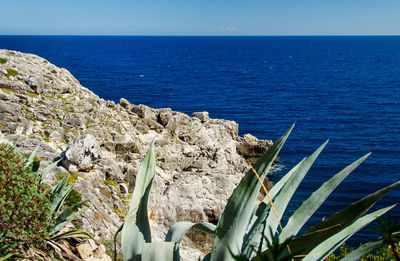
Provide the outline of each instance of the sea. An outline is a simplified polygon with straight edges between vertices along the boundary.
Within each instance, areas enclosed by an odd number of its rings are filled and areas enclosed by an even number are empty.
[[[276,139],[295,122],[295,128],[280,154],[280,162],[271,173],[270,178],[274,183],[298,162],[310,154],[329,138],[329,143],[303,181],[290,204],[285,219],[291,214],[297,206],[324,182],[346,166],[371,151],[371,156],[344,181],[332,194],[306,225],[311,225],[371,193],[400,179],[400,36],[238,36],[234,37],[214,36],[0,36],[0,47],[39,55],[60,67],[66,68],[85,86],[103,98],[117,102],[123,97],[135,104],[144,104],[156,108],[167,107],[190,114],[199,111],[208,111],[211,117],[232,120],[238,122],[240,135],[249,133],[261,139]],[[366,228],[347,241],[352,247],[379,236],[372,228]],[[381,208],[399,202],[400,189],[396,188],[376,204]],[[392,218],[400,219],[400,205],[392,210]]]

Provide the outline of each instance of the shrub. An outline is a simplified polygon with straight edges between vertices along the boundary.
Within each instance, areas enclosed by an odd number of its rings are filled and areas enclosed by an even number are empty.
[[[30,167],[26,165],[24,158],[17,152],[15,148],[7,144],[2,143],[0,146],[0,245],[7,245],[10,251],[18,245],[39,245],[49,234],[49,219],[51,206],[50,201],[47,196],[50,190],[45,184],[39,184],[37,176],[30,172]]]
[[[379,249],[375,252],[374,253],[370,253],[361,258],[360,261],[383,261],[396,260],[393,254],[393,252],[391,248],[386,246]],[[346,247],[345,245],[342,245],[337,253],[333,253],[329,256],[327,257],[326,261],[337,261],[342,260],[349,255],[354,251],[354,249]]]
[[[1,58],[0,56],[0,64],[3,64],[7,62],[8,60],[4,58]]]

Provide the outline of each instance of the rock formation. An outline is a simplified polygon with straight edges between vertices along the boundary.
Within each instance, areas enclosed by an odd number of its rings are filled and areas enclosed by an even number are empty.
[[[38,155],[43,161],[41,167],[45,167],[56,158],[63,158],[53,175],[46,176],[46,183],[55,184],[62,175],[69,172],[77,181],[74,189],[81,194],[83,198],[90,198],[90,208],[79,220],[83,228],[93,234],[98,242],[107,243],[122,223],[129,198],[134,186],[136,171],[146,152],[151,141],[155,138],[157,161],[157,170],[151,193],[149,209],[154,241],[163,240],[169,227],[177,221],[207,221],[215,223],[231,193],[249,167],[246,159],[253,160],[272,145],[272,141],[262,141],[250,135],[238,137],[238,124],[232,121],[209,118],[208,112],[194,112],[192,117],[180,112],[173,111],[169,108],[154,109],[144,105],[134,105],[122,97],[119,104],[99,98],[96,94],[85,88],[65,69],[57,67],[46,60],[35,55],[0,49],[0,56],[4,62],[0,66],[0,140],[12,143],[18,146],[23,153],[30,153],[39,145]],[[203,242],[204,238],[197,233],[190,233],[182,244],[181,253],[183,260],[193,260],[204,254],[192,247],[207,251],[210,243]]]

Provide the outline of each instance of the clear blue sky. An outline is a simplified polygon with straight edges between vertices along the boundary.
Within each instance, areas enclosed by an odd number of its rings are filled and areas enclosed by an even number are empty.
[[[400,34],[400,0],[258,0],[82,0],[71,0],[67,1],[53,0],[0,0],[0,35],[9,34],[40,34],[119,35],[332,35],[353,35]]]

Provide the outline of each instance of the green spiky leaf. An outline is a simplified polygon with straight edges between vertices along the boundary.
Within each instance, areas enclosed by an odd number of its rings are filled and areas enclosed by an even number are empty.
[[[363,215],[380,199],[391,190],[400,184],[400,181],[399,181],[365,197],[342,210],[336,213],[312,227],[302,235],[291,242],[290,248],[299,253],[303,254],[307,254],[311,251],[313,247],[319,244],[336,233],[337,233],[354,222]]]
[[[369,153],[363,157],[353,163],[341,171],[333,177],[326,182],[317,190],[305,201],[301,205],[292,215],[289,219],[286,226],[284,228],[284,232],[281,236],[281,239],[283,239],[283,234],[287,237],[296,236],[298,232],[307,221],[321,205],[325,200],[338,185],[357,167],[371,154]]]
[[[166,236],[166,241],[169,242],[176,242],[179,244],[183,237],[191,227],[196,228],[205,232],[213,234],[215,231],[216,227],[214,224],[205,222],[196,223],[188,222],[178,222],[173,225],[169,230]]]
[[[37,146],[35,149],[30,155],[26,161],[26,166],[30,166],[34,161],[34,159],[38,150],[40,146]]]
[[[55,186],[50,196],[51,204],[51,212],[55,215],[60,209],[64,201],[70,192],[73,188],[74,184],[67,186],[67,182],[69,178],[69,175],[67,175]]]
[[[52,163],[43,170],[42,172],[38,173],[38,177],[40,181],[42,181],[44,177],[54,169],[61,160],[58,160]]]
[[[393,206],[386,207],[369,214],[363,216],[347,227],[343,229],[339,232],[330,237],[314,248],[307,255],[303,260],[304,261],[323,260],[338,247],[347,239],[355,233],[391,209],[396,205],[391,205]]]
[[[73,238],[90,239],[94,239],[92,235],[88,232],[83,230],[71,230],[73,231],[68,231],[64,233],[59,234],[52,237],[51,236],[51,240],[55,240],[55,241],[63,239]]]
[[[53,233],[57,233],[60,230],[67,224],[72,221],[77,217],[82,214],[88,210],[88,208],[84,208],[76,212],[75,211],[79,209],[82,205],[88,201],[90,200],[88,199],[81,201],[66,209],[57,217],[54,225],[53,232]]]
[[[215,234],[210,261],[221,260],[233,260],[231,252],[232,252],[234,256],[240,255],[242,246],[243,238],[245,234],[247,226],[251,218],[251,216],[261,185],[253,171],[251,169],[244,177],[236,188],[228,201],[226,206],[219,220]],[[268,151],[263,154],[258,161],[254,164],[254,168],[260,176],[262,181],[265,177],[267,172],[290,133],[294,126],[292,126],[282,137],[278,139]]]
[[[143,251],[142,260],[149,261],[168,261],[179,260],[179,254],[175,251],[176,249],[176,243],[174,242],[156,242],[154,243],[145,243],[143,247]]]
[[[275,198],[274,202],[276,213],[270,209],[267,209],[270,211],[265,211],[259,218],[258,222],[256,222],[253,230],[251,235],[245,245],[244,251],[246,256],[249,258],[252,257],[253,250],[251,251],[254,247],[259,245],[260,240],[263,238],[267,239],[263,242],[268,242],[272,241],[270,230],[272,230],[274,235],[278,232],[277,228],[285,210],[293,195],[299,185],[316,159],[327,143],[326,142],[318,148],[310,157],[305,159],[294,172],[283,186],[279,194]],[[261,250],[265,250],[267,246],[264,244]],[[275,217],[277,213],[278,217]]]
[[[141,260],[142,253],[144,244],[151,242],[151,236],[147,210],[147,204],[153,178],[155,174],[155,164],[154,141],[153,141],[142,163],[139,168],[136,178],[135,188],[130,201],[128,214],[125,219],[124,225],[122,229],[122,235],[121,239],[122,243],[122,251],[124,256],[124,260]]]

